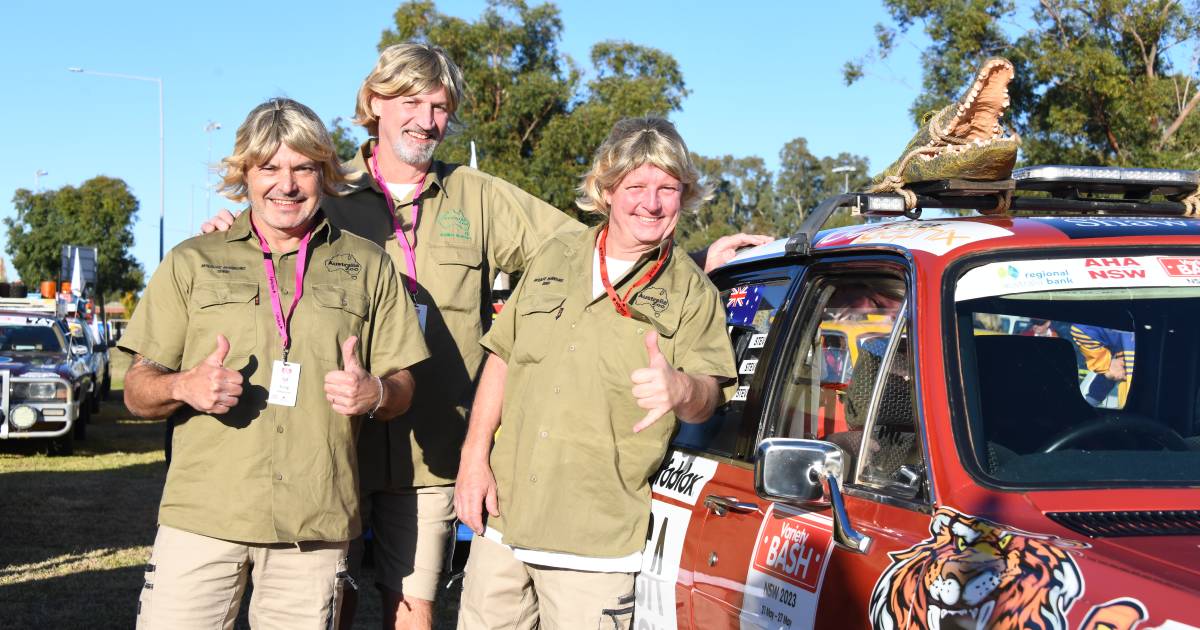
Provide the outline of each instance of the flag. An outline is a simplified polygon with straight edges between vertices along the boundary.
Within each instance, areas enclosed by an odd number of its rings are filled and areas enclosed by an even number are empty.
[[[730,292],[727,301],[727,321],[729,325],[749,326],[753,321],[761,300],[761,285],[747,285],[746,286],[736,287]]]

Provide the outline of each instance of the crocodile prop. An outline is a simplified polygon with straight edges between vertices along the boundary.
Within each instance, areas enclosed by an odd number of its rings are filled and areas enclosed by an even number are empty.
[[[926,115],[923,126],[907,145],[901,158],[875,177],[868,192],[898,192],[908,198],[904,185],[917,182],[950,179],[993,181],[1010,179],[1021,138],[1005,128],[999,122],[1009,104],[1008,85],[1015,73],[1012,63],[1003,58],[992,58],[984,63],[963,95],[955,102],[938,111]]]

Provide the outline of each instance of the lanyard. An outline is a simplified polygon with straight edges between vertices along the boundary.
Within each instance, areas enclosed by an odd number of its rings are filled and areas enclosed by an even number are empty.
[[[291,317],[302,295],[303,289],[303,277],[305,272],[308,250],[308,246],[314,230],[310,227],[301,241],[295,265],[295,292],[290,306],[285,316],[281,304],[280,293],[270,248],[265,240],[258,232],[251,217],[251,228],[258,239],[263,253],[263,262],[268,284],[275,322],[283,342],[283,353],[282,358],[286,362],[290,346],[289,325]]]
[[[406,284],[411,295],[416,296],[418,288],[414,246],[410,243],[402,228],[395,202],[387,185],[379,171],[377,158],[378,144],[372,150],[371,160],[372,174],[380,189],[383,193],[393,219],[393,223],[396,239],[404,252],[408,274]],[[421,193],[427,172],[420,177],[412,196],[412,212],[413,236],[415,241],[420,208],[418,200]]]
[[[634,289],[649,282],[661,269],[670,253],[673,244],[669,238],[662,244],[662,252],[654,265],[640,278],[629,286],[623,297],[619,297],[609,279],[606,261],[606,241],[608,230],[607,224],[600,233],[598,240],[599,266],[601,279],[604,287],[617,312],[627,318],[631,317],[628,301],[630,295]]]

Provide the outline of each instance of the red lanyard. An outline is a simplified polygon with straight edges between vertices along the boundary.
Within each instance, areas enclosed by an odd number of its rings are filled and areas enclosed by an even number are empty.
[[[302,295],[303,289],[303,277],[305,272],[308,246],[313,232],[312,227],[307,231],[300,244],[295,265],[295,291],[291,304],[285,316],[281,305],[280,292],[270,249],[264,238],[258,232],[251,217],[251,228],[258,239],[263,252],[263,263],[268,282],[272,307],[276,325],[283,341],[283,360],[286,361],[290,347],[289,325],[291,317]]]
[[[600,233],[598,240],[598,255],[601,280],[606,291],[616,310],[620,315],[629,318],[631,314],[628,303],[628,298],[634,289],[649,282],[660,271],[671,251],[672,243],[669,237],[662,245],[662,251],[656,263],[640,278],[629,286],[623,297],[618,296],[608,276],[606,260],[606,241],[608,230],[607,224]]]
[[[404,252],[408,274],[406,284],[411,295],[415,296],[418,288],[414,246],[410,242],[403,230],[395,203],[390,191],[379,170],[377,158],[378,144],[372,150],[371,160],[372,174],[378,186],[383,193],[393,219],[394,229],[397,241]],[[420,208],[418,200],[421,194],[427,171],[418,182],[412,196],[412,212],[413,234],[415,241]]]

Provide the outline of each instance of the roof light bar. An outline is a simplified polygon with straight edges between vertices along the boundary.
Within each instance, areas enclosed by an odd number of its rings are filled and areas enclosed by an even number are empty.
[[[1014,170],[1012,177],[1017,183],[1017,189],[1055,191],[1070,187],[1083,191],[1106,192],[1121,192],[1132,189],[1148,189],[1153,193],[1170,196],[1190,193],[1200,187],[1200,171],[1169,169],[1046,165],[1028,167]]]

